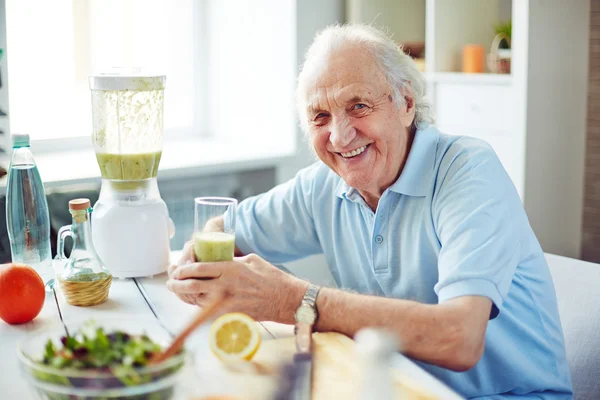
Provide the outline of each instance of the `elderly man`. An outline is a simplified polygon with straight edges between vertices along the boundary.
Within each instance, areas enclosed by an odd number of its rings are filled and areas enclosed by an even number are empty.
[[[202,305],[224,287],[232,294],[231,308],[259,319],[292,324],[296,318],[310,320],[318,331],[335,331],[351,336],[363,327],[380,326],[395,332],[405,353],[467,398],[506,398],[567,399],[572,397],[570,377],[552,280],[540,246],[530,226],[518,194],[493,150],[484,142],[472,138],[444,135],[431,126],[424,95],[426,83],[411,61],[387,36],[369,26],[350,25],[328,27],[314,39],[299,77],[297,93],[300,121],[320,162],[300,171],[293,180],[239,204],[236,243],[239,253],[248,255],[223,263],[195,263],[189,244],[181,263],[170,270],[169,288],[187,302]],[[287,274],[272,265],[324,252],[333,276],[341,289],[319,288]]]

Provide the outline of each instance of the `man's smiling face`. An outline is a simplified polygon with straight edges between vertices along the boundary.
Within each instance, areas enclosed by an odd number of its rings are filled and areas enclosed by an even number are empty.
[[[398,108],[393,97],[393,93],[386,77],[370,54],[354,44],[333,52],[314,70],[307,82],[305,93],[310,140],[318,157],[350,186],[372,196],[380,194],[398,178],[406,150],[407,136],[414,117],[414,109],[411,98]]]

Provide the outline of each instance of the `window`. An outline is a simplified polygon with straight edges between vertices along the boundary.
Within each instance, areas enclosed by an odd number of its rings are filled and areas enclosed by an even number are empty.
[[[51,139],[52,148],[56,147],[56,138],[66,144],[65,138],[88,137],[91,133],[91,103],[87,77],[91,73],[117,66],[149,68],[167,76],[165,95],[165,138],[212,136],[242,147],[242,139],[259,143],[287,155],[295,150],[297,128],[294,103],[295,78],[297,71],[296,46],[296,2],[292,0],[63,0],[56,2],[42,0],[7,0],[7,48],[10,52],[8,65],[11,132],[29,132],[34,142]]]
[[[167,134],[175,131],[190,132],[198,129],[195,111],[195,82],[198,78],[196,61],[197,47],[201,41],[195,25],[201,3],[190,0],[169,1],[165,0],[63,0],[59,1],[31,0],[25,1],[7,0],[7,48],[9,52],[9,91],[11,132],[29,132],[33,140],[68,138],[91,135],[91,106],[88,78],[89,74],[106,70],[112,67],[142,67],[168,76],[165,94],[165,130]]]
[[[264,146],[288,148],[295,148],[296,121],[294,95],[297,69],[296,48],[296,2],[292,0],[211,0],[205,9],[207,46],[206,65],[208,80],[206,87],[210,97],[206,107],[208,111],[206,125],[211,133],[236,139],[244,138],[263,142]]]

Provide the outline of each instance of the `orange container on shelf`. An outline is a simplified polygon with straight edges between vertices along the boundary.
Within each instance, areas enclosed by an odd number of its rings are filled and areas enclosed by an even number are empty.
[[[463,46],[462,68],[462,72],[467,73],[483,73],[484,71],[485,50],[483,46],[474,44],[471,44]]]

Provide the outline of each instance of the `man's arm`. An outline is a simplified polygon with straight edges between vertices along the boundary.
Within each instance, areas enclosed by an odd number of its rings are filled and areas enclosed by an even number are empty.
[[[363,327],[381,327],[389,330],[398,337],[403,353],[413,358],[456,371],[465,371],[473,367],[481,358],[484,348],[486,327],[490,314],[492,303],[489,298],[480,296],[466,296],[452,299],[440,304],[426,304],[405,300],[371,296],[346,292],[336,289],[322,288],[317,299],[317,306],[319,317],[316,327],[317,331],[335,331],[352,337]],[[290,290],[285,302],[280,306],[280,322],[293,323],[294,312],[300,303],[308,284],[300,281]]]
[[[319,317],[315,328],[320,331],[336,331],[352,337],[363,327],[381,327],[387,329],[397,336],[403,352],[413,358],[457,371],[464,371],[474,366],[483,353],[485,333],[491,309],[491,299],[481,296],[462,296],[434,305],[423,304],[411,301],[356,294],[323,287],[318,295],[317,302]],[[214,293],[229,292],[232,296],[229,301],[230,310],[246,313],[256,319],[293,324],[295,312],[301,302],[309,283],[281,271],[254,253],[230,262],[198,263],[178,266],[169,270],[170,279],[167,283],[168,288],[180,296],[196,295],[196,305],[203,306]]]

